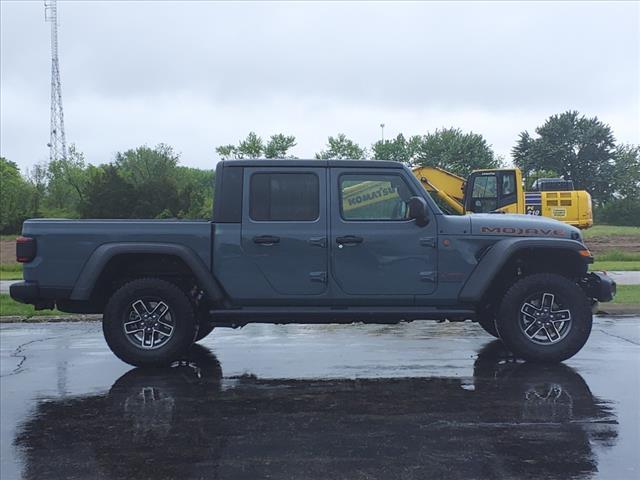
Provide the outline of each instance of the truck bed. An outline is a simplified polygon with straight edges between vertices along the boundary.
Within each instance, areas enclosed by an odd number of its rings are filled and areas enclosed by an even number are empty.
[[[22,234],[36,239],[37,256],[33,261],[24,264],[24,281],[37,281],[41,287],[60,289],[72,289],[90,255],[100,246],[112,242],[153,243],[157,242],[168,243],[174,242],[193,250],[207,267],[211,269],[211,244],[213,224],[209,221],[157,220],[102,220],[33,219],[24,222]]]

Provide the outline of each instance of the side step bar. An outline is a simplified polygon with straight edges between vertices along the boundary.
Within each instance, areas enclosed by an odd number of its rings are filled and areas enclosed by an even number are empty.
[[[297,323],[302,324],[325,323],[351,323],[355,322],[376,323],[397,323],[401,321],[426,320],[444,320],[449,319],[462,320],[475,318],[475,311],[470,309],[452,309],[421,306],[414,307],[274,307],[252,307],[232,309],[214,309],[209,312],[215,323],[228,323],[234,325],[250,323]]]

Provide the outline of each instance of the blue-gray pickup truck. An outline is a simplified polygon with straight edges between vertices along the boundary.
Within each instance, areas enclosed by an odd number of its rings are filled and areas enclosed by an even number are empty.
[[[459,321],[474,319],[489,333],[499,338],[517,355],[530,361],[557,362],[573,356],[587,341],[592,325],[592,307],[599,301],[612,300],[616,284],[602,273],[587,273],[593,259],[578,229],[554,220],[526,215],[482,214],[455,216],[444,214],[408,168],[397,162],[373,161],[260,160],[221,161],[216,168],[213,221],[143,220],[27,220],[17,241],[17,260],[24,263],[24,281],[11,286],[11,297],[40,309],[55,308],[65,312],[102,313],[105,339],[114,353],[125,362],[140,366],[162,365],[181,357],[192,345],[218,327],[237,327],[252,322],[289,323],[397,322],[424,319]],[[486,197],[496,194],[487,191],[477,193]]]

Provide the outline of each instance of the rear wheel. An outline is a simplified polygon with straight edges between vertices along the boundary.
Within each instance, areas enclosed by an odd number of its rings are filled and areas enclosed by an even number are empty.
[[[513,285],[507,292],[501,303],[496,321],[497,331],[507,347],[520,357],[530,361],[545,362],[560,362],[573,356],[584,346],[591,332],[592,314],[589,301],[582,289],[575,282],[556,274],[536,274],[524,278]]]
[[[103,318],[103,331],[108,345],[115,355],[125,362],[135,366],[159,366],[166,365],[178,358],[191,346],[196,332],[195,316],[192,304],[183,291],[173,284],[157,278],[145,278],[132,281],[124,285],[113,294],[106,306]]]

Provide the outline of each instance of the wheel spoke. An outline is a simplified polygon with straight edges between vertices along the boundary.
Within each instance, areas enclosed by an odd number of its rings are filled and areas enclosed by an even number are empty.
[[[154,327],[154,331],[162,335],[167,337],[170,336],[174,328],[163,323],[160,323],[160,325],[156,327]]]
[[[571,314],[569,310],[559,310],[557,311],[553,311],[552,314],[554,318],[552,320],[553,323],[560,322],[568,321],[571,320]]]
[[[552,322],[551,325],[555,332],[557,340],[558,339],[559,339],[561,335],[556,326],[555,323]]]
[[[157,304],[151,312],[149,312],[150,315],[154,315],[154,314],[158,316],[158,319],[162,318],[168,311],[168,306],[163,302],[161,301],[157,303]]]
[[[140,318],[142,318],[144,314],[148,314],[149,312],[147,307],[143,301],[142,300],[138,300],[131,305],[133,309]]]
[[[539,309],[530,303],[526,303],[521,307],[521,312],[530,317],[533,319],[535,318],[535,313],[540,311],[539,310]]]
[[[168,324],[162,321],[158,321],[158,326],[155,327],[157,331],[161,331],[163,333],[167,335],[170,335],[173,330],[173,325]]]
[[[132,334],[137,332],[143,330],[143,327],[140,326],[140,322],[139,319],[135,319],[137,320],[130,321],[125,323],[124,326],[125,332],[128,334]]]
[[[536,337],[536,335],[545,327],[541,326],[532,334],[533,335],[529,334],[526,330],[525,333],[528,337],[532,339]]]
[[[542,298],[542,302],[541,305],[543,309],[548,309],[548,311],[550,311],[553,305],[555,298],[553,294],[548,293],[544,293]]]
[[[145,329],[143,335],[143,345],[141,345],[145,348],[149,348],[153,347],[154,335],[154,330]]]

